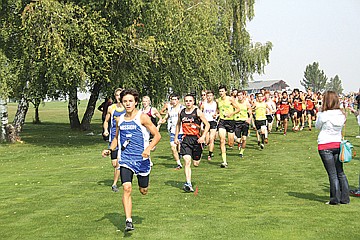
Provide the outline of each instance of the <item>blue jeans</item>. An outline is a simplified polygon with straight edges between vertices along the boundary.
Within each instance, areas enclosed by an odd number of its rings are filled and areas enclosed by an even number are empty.
[[[334,149],[318,150],[323,163],[328,175],[330,184],[330,204],[340,204],[338,203],[346,204],[350,202],[348,181],[346,176],[343,170],[343,164],[338,160],[340,151],[339,147]]]

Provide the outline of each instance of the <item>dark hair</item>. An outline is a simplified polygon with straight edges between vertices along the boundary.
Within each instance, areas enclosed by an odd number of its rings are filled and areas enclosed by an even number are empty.
[[[332,91],[326,91],[324,94],[323,98],[323,102],[322,111],[332,110],[336,109],[340,109],[340,103],[339,98],[336,92]]]
[[[212,90],[207,90],[206,94],[213,94],[214,96],[214,91]]]
[[[137,90],[135,89],[124,89],[120,94],[120,101],[122,104],[123,97],[126,95],[130,95],[134,96],[135,102],[138,103],[139,101],[139,94]]]
[[[227,91],[227,89],[225,85],[220,85],[218,89],[220,90],[221,89],[225,89],[223,90]]]
[[[174,92],[171,96],[171,98],[176,97],[179,101],[180,97],[179,94],[175,93]]]
[[[287,91],[283,91],[282,94],[282,96],[285,92],[288,96]]]

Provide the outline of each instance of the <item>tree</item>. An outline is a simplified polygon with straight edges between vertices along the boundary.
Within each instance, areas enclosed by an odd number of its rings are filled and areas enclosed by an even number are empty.
[[[310,64],[306,66],[306,69],[304,73],[304,77],[302,81],[300,81],[301,85],[305,87],[305,89],[310,88],[315,92],[321,91],[325,90],[326,83],[327,81],[327,77],[324,72],[324,71],[319,69],[319,63],[317,62],[312,63],[314,64]]]
[[[339,77],[340,76],[337,75],[336,74],[334,78],[330,78],[329,82],[326,85],[326,90],[329,90],[337,92],[338,94],[342,94],[343,93],[342,82]]]

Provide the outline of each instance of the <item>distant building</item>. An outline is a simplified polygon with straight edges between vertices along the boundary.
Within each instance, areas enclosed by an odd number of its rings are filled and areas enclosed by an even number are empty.
[[[254,81],[248,82],[248,88],[247,86],[244,90],[248,92],[249,94],[258,92],[263,88],[266,90],[273,92],[274,91],[282,91],[286,90],[289,86],[284,80],[256,80],[258,81]]]

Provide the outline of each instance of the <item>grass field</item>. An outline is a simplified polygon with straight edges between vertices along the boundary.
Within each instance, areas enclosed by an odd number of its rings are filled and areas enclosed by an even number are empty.
[[[29,111],[22,135],[23,143],[0,145],[0,217],[0,239],[116,239],[121,238],[144,239],[334,239],[359,239],[360,229],[360,198],[351,197],[351,205],[331,206],[323,204],[328,201],[329,189],[328,178],[317,151],[317,131],[289,132],[287,136],[277,133],[272,133],[264,150],[258,150],[253,131],[248,141],[248,145],[243,159],[237,158],[238,150],[228,150],[228,160],[229,166],[226,170],[219,167],[221,159],[217,142],[214,161],[209,162],[204,158],[199,167],[192,171],[193,184],[199,188],[198,196],[181,191],[185,179],[184,171],[174,171],[175,163],[171,156],[168,136],[165,129],[161,131],[162,139],[152,157],[154,164],[150,179],[149,195],[143,197],[134,186],[133,199],[133,219],[136,230],[128,234],[123,233],[125,219],[121,202],[122,191],[114,194],[111,190],[113,169],[109,159],[102,158],[100,153],[107,145],[98,134],[101,132],[101,117],[98,111],[91,122],[94,135],[85,135],[89,132],[70,131],[68,122],[67,104],[63,102],[52,102],[40,107],[40,117],[43,124],[32,125],[33,109]],[[357,187],[360,166],[358,158],[345,166],[345,171],[351,188]],[[354,137],[359,133],[355,118],[352,114],[349,118],[346,130],[349,141],[360,151],[360,140]],[[15,105],[9,104],[9,114],[12,118],[16,109]],[[85,102],[80,103],[81,110],[85,109]]]

